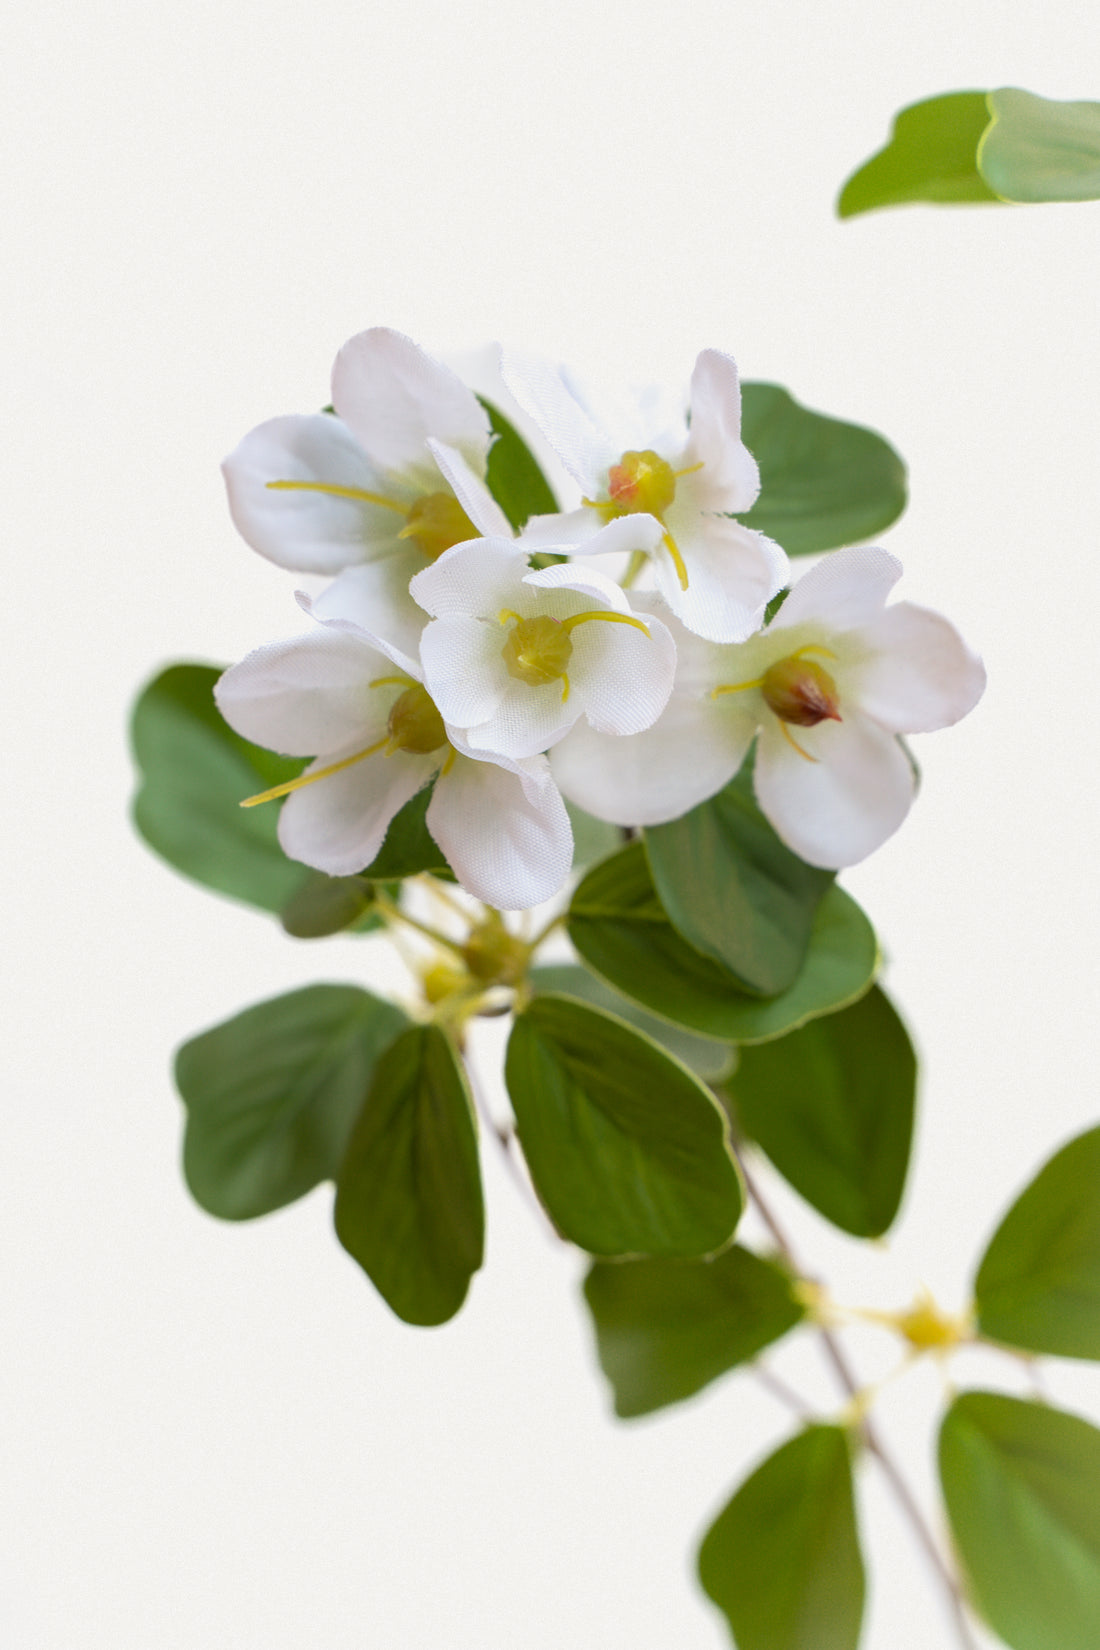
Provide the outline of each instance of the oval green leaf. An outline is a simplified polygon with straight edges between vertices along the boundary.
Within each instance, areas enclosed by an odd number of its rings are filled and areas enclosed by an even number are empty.
[[[623,834],[619,827],[598,819],[566,800],[566,808],[573,834],[574,848],[572,865],[575,870],[580,870],[606,857],[622,845]]]
[[[226,1219],[250,1219],[286,1205],[337,1173],[353,1124],[363,1104],[378,1057],[408,1023],[399,1009],[354,986],[315,985],[260,1003],[182,1045],[175,1059],[175,1079],[188,1113],[183,1152],[185,1177],[196,1201],[209,1212]]]
[[[590,1253],[606,1256],[644,1255],[695,1256],[715,1252],[730,1240],[742,1209],[740,1182],[728,1145],[726,1118],[712,1096],[690,1072],[646,1037],[609,1014],[565,997],[536,996],[515,1019],[507,1050],[505,1074],[521,1143],[537,1193],[562,1235]]]
[[[645,831],[646,852],[656,893],[675,930],[696,950],[728,970],[746,993],[774,997],[792,984],[804,963],[815,913],[835,874],[808,865],[782,843],[755,803],[750,764],[746,763],[730,785],[680,818]]]
[[[426,823],[426,814],[434,788],[430,784],[409,800],[391,820],[379,852],[362,874],[368,878],[378,881],[398,880],[427,871],[450,874],[444,855],[431,836]]]
[[[528,980],[534,994],[554,993],[578,999],[617,1015],[658,1043],[705,1081],[716,1080],[729,1075],[736,1060],[736,1050],[731,1044],[698,1035],[659,1019],[613,989],[585,968],[575,964],[541,965],[529,971]]]
[[[495,438],[489,452],[486,479],[490,492],[517,533],[531,515],[557,512],[559,506],[552,490],[535,458],[511,422],[488,400],[478,397],[488,416]]]
[[[702,1587],[727,1618],[739,1650],[858,1650],[866,1581],[856,1525],[849,1438],[841,1427],[812,1425],[772,1454],[741,1486],[705,1536],[698,1558]]]
[[[1098,1126],[1068,1143],[1044,1167],[1004,1217],[982,1259],[974,1285],[979,1327],[983,1335],[1032,1352],[1100,1360],[1100,1130]]]
[[[830,1013],[859,998],[870,986],[878,963],[874,931],[858,905],[834,883],[817,908],[805,963],[791,988],[767,1000],[745,994],[733,974],[694,949],[674,929],[656,894],[642,842],[634,842],[589,871],[577,888],[568,915],[568,935],[587,964],[616,989],[662,1018],[725,1042],[749,1043],[777,1038],[818,1015]]]
[[[484,1214],[474,1119],[464,1074],[450,1042],[435,1025],[411,1026],[379,1060],[369,1094],[355,1126],[337,1182],[335,1225],[340,1242],[361,1266],[397,1316],[414,1325],[437,1325],[454,1316],[464,1302],[472,1275],[483,1264]]]
[[[776,1041],[742,1049],[737,1071],[727,1084],[739,1122],[787,1180],[819,1213],[846,1232],[863,1237],[879,1236],[893,1224],[904,1188],[912,1139],[916,1083],[916,1057],[904,1026],[881,988],[874,987],[854,1005],[812,1022]]]
[[[284,931],[296,938],[307,939],[327,937],[355,926],[361,929],[378,927],[378,919],[370,914],[374,898],[374,885],[363,876],[331,877],[317,871],[303,883],[279,914]]]
[[[762,484],[759,500],[741,521],[777,540],[789,555],[795,556],[858,543],[886,530],[903,512],[907,501],[907,470],[901,458],[884,438],[868,428],[832,418],[802,406],[783,387],[766,383],[744,383],[742,437],[759,464]]]
[[[988,94],[992,119],[977,149],[977,162],[981,175],[996,195],[1010,202],[1077,201],[1100,198],[1100,103],[1049,100],[1017,88],[1003,88]]]
[[[903,108],[895,118],[889,142],[851,176],[843,186],[836,208],[841,219],[874,209],[912,203],[957,204],[995,203],[999,197],[979,173],[977,162],[978,144],[991,118],[986,93],[977,90],[945,93]]]
[[[943,1421],[939,1443],[940,1476],[955,1543],[979,1607],[997,1634],[1015,1650],[1095,1650],[1100,1630],[1100,1432],[1085,1420],[1045,1405],[990,1392],[971,1391],[958,1396]]]
[[[276,837],[278,810],[272,807],[240,808],[242,799],[298,775],[304,765],[302,760],[282,758],[241,738],[226,725],[214,703],[213,686],[223,672],[219,667],[187,663],[170,666],[145,687],[134,706],[131,740],[141,779],[133,810],[135,825],[147,843],[176,869],[213,890],[277,914],[310,876],[307,869],[285,857]]]
[[[627,1419],[686,1399],[783,1336],[803,1318],[805,1308],[793,1299],[789,1273],[736,1244],[711,1260],[689,1261],[647,1259],[594,1263],[583,1289],[593,1319],[601,1368],[613,1389],[616,1415]]]

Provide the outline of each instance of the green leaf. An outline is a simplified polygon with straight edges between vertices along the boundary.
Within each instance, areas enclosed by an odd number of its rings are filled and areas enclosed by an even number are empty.
[[[464,1074],[450,1042],[437,1026],[410,1026],[379,1061],[369,1095],[356,1124],[337,1183],[335,1222],[338,1239],[365,1271],[396,1314],[409,1323],[434,1326],[454,1316],[465,1299],[471,1278],[483,1260],[484,1214],[474,1120]]]
[[[568,914],[568,935],[587,964],[611,985],[658,1016],[720,1040],[747,1044],[779,1037],[818,1015],[830,1013],[859,998],[870,986],[877,964],[876,940],[868,920],[853,900],[834,883],[819,905],[804,966],[790,989],[770,999],[748,996],[729,972],[694,949],[674,930],[654,890],[643,843],[636,841],[589,871],[576,890]]]
[[[142,782],[134,803],[134,822],[147,843],[176,869],[212,889],[268,911],[279,913],[310,875],[307,869],[286,857],[277,841],[277,807],[240,808],[242,799],[296,776],[305,764],[302,760],[282,758],[244,740],[229,728],[215,706],[212,687],[222,673],[220,667],[186,663],[169,667],[145,687],[135,704],[131,739]]]
[[[729,1043],[701,1036],[661,1020],[611,988],[586,968],[573,964],[538,966],[529,971],[528,981],[535,994],[553,993],[578,999],[617,1015],[659,1044],[705,1081],[716,1080],[729,1074],[736,1060],[736,1049]]]
[[[428,785],[407,802],[391,820],[379,852],[362,874],[368,878],[378,881],[398,880],[427,871],[439,872],[447,870],[445,857],[432,838],[426,823],[426,814],[432,795],[432,785]]]
[[[792,1298],[790,1276],[781,1268],[736,1245],[705,1261],[645,1260],[594,1263],[583,1288],[594,1321],[600,1365],[614,1392],[616,1414],[623,1418],[641,1415],[687,1398],[783,1336],[803,1318],[805,1309]]]
[[[991,116],[985,92],[963,91],[939,95],[903,108],[895,118],[890,141],[845,182],[836,209],[842,219],[869,210],[915,202],[966,204],[997,201],[997,196],[979,173],[976,159],[979,142]]]
[[[979,1327],[983,1335],[1037,1353],[1100,1360],[1100,1130],[1098,1126],[1068,1143],[1043,1168],[1004,1217],[982,1259],[974,1285]]]
[[[534,457],[516,429],[497,408],[484,398],[479,397],[496,437],[489,451],[486,480],[489,490],[515,530],[519,531],[531,515],[557,513],[559,506],[553,492]]]
[[[804,963],[815,913],[836,873],[809,866],[782,843],[756,805],[749,764],[721,791],[676,820],[645,830],[646,851],[654,887],[673,927],[693,948],[731,972],[741,989],[755,995],[774,996],[792,984]]]
[[[940,1475],[954,1538],[977,1603],[996,1633],[1015,1650],[1096,1650],[1100,1628],[1100,1432],[1084,1420],[1048,1406],[995,1393],[974,1391],[958,1396],[943,1421],[939,1444]]]
[[[182,1045],[176,1056],[175,1079],[188,1113],[184,1145],[184,1173],[193,1196],[204,1209],[227,1220],[261,1216],[302,1196],[322,1180],[335,1177],[379,1055],[408,1023],[399,1009],[354,986],[315,985],[260,1003]]]
[[[802,406],[785,389],[770,383],[744,383],[742,437],[760,466],[762,485],[759,501],[740,520],[777,540],[790,555],[799,555],[859,543],[885,530],[903,513],[907,500],[907,471],[902,459],[884,438],[866,427],[828,417]]]
[[[623,834],[619,827],[598,819],[568,801],[565,804],[574,838],[573,869],[582,869],[614,852],[622,844]]]
[[[818,1212],[848,1233],[864,1237],[879,1236],[888,1229],[897,1213],[905,1183],[912,1137],[916,1082],[916,1057],[903,1024],[880,987],[874,987],[857,1002],[835,1014],[819,1018],[778,1040],[743,1049],[736,1073],[727,1085],[743,1130],[762,1147],[777,1169]]]
[[[307,939],[326,937],[356,926],[360,931],[378,927],[379,919],[370,912],[374,899],[374,884],[361,876],[331,877],[316,871],[292,896],[279,915],[285,931],[293,937]]]
[[[1005,88],[989,93],[988,104],[993,117],[977,149],[977,164],[982,177],[997,196],[1012,202],[1074,201],[1100,198],[1100,103],[1049,100],[1018,88]]]
[[[849,1439],[841,1427],[821,1425],[809,1427],[770,1456],[742,1485],[705,1536],[698,1559],[702,1587],[727,1618],[739,1650],[857,1650],[866,1588],[856,1525]]]
[[[718,1250],[729,1241],[742,1210],[740,1181],[729,1150],[724,1115],[710,1093],[688,1071],[647,1038],[607,1013],[560,996],[536,996],[515,1019],[507,1050],[506,1080],[524,1152],[537,1193],[563,1236],[591,1253],[610,1256],[634,1254],[696,1256]]]

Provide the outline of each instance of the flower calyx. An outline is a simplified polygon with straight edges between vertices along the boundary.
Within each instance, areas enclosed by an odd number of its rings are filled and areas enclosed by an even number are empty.
[[[396,698],[390,710],[387,723],[389,737],[386,743],[387,754],[400,751],[416,754],[429,754],[448,743],[445,724],[435,704],[423,686],[414,682]]]
[[[767,669],[760,683],[763,699],[771,711],[784,723],[802,727],[812,727],[824,720],[841,721],[838,692],[834,678],[816,661],[798,652],[777,661]]]

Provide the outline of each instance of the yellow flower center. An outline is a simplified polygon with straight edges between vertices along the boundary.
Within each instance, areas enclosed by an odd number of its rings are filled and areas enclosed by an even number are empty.
[[[511,631],[501,652],[510,676],[533,686],[542,686],[563,678],[572,655],[573,645],[568,631],[560,620],[545,615],[518,620]]]
[[[402,751],[414,754],[429,754],[447,743],[446,729],[441,715],[425,689],[419,684],[413,684],[397,697],[390,710],[387,725],[389,734],[387,752]]]
[[[676,490],[676,476],[669,464],[651,449],[624,452],[618,463],[611,466],[608,475],[609,502],[613,507],[612,514],[616,516],[635,513],[649,513],[660,519],[673,502]]]
[[[466,514],[457,498],[451,493],[440,491],[423,495],[416,500],[406,515],[406,525],[397,536],[412,539],[425,556],[433,560],[454,545],[478,537],[478,530]]]
[[[778,661],[766,671],[760,683],[765,703],[783,723],[810,728],[827,719],[840,721],[837,688],[832,676],[817,662],[796,653]]]

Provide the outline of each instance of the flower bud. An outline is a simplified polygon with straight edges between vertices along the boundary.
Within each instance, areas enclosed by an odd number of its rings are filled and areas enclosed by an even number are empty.
[[[403,538],[411,538],[429,559],[434,560],[452,545],[479,537],[477,529],[467,516],[457,498],[451,493],[439,491],[423,495],[416,500],[406,515],[406,524],[399,536]]]
[[[421,685],[415,684],[402,692],[392,705],[388,718],[389,744],[390,752],[398,750],[415,754],[428,754],[448,742],[444,722],[432,699]]]
[[[619,462],[610,467],[608,481],[609,497],[618,514],[649,513],[660,519],[673,502],[676,490],[676,477],[669,463],[652,450],[624,452]]]
[[[547,615],[518,620],[514,626],[502,650],[502,656],[510,676],[533,686],[546,685],[563,677],[572,655],[573,645],[568,631],[561,621]]]
[[[784,722],[803,727],[811,727],[826,719],[840,721],[836,684],[831,676],[815,661],[795,654],[778,661],[765,672],[761,683],[763,698],[770,709]]]

